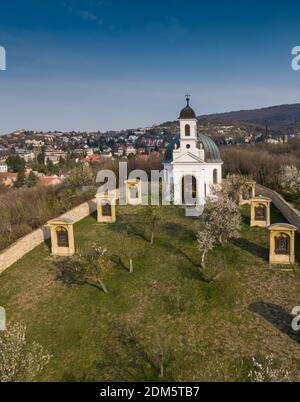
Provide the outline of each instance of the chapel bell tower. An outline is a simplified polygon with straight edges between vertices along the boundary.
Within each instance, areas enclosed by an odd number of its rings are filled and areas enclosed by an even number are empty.
[[[180,138],[181,148],[189,151],[193,151],[196,149],[197,139],[197,120],[196,115],[193,109],[189,106],[190,99],[190,95],[187,94],[186,97],[187,106],[181,110],[179,118],[180,124]]]

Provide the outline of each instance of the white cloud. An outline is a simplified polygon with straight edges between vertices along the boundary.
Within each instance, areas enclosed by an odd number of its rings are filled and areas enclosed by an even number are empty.
[[[79,14],[84,20],[92,22],[96,22],[100,24],[104,23],[103,22],[103,18],[100,18],[99,16],[92,12],[87,10],[83,10],[79,11]]]

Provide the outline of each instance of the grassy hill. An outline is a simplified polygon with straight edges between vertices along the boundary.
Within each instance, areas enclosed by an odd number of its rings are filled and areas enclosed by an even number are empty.
[[[199,121],[202,128],[207,126],[211,129],[213,125],[230,125],[242,128],[247,130],[250,129],[254,130],[256,129],[264,133],[267,125],[270,133],[275,135],[292,134],[296,132],[300,132],[300,103],[296,104],[289,104],[279,105],[255,109],[234,111],[222,113],[218,113],[198,116]],[[163,123],[159,126],[169,130],[173,133],[178,133],[178,121],[169,121]],[[209,134],[212,135],[214,131],[210,131]]]
[[[92,286],[66,283],[61,279],[58,268],[60,260],[51,256],[49,252],[49,244],[41,245],[0,276],[0,304],[6,308],[9,320],[22,322],[27,325],[29,339],[38,341],[54,356],[38,380],[96,380],[190,380],[207,381],[226,380],[241,381],[246,380],[253,356],[262,357],[272,353],[277,363],[291,372],[299,380],[299,337],[291,333],[289,312],[299,301],[300,278],[298,265],[289,271],[274,267],[270,268],[267,261],[268,235],[267,230],[249,227],[249,209],[244,207],[244,219],[241,238],[215,250],[209,255],[207,277],[220,273],[216,281],[208,281],[199,270],[199,256],[194,235],[194,220],[184,216],[183,209],[171,206],[165,208],[164,217],[153,246],[148,243],[149,234],[142,215],[142,207],[125,207],[117,207],[117,224],[97,224],[95,216],[90,216],[75,225],[76,244],[77,248],[92,240],[99,240],[106,246],[111,254],[117,253],[116,233],[129,237],[133,248],[138,250],[133,273],[129,275],[125,260],[115,264],[104,278],[109,293],[105,294]],[[164,375],[160,377],[161,350],[164,355]],[[273,208],[272,221],[283,220]]]
[[[224,113],[213,114],[200,116],[200,119],[205,119],[209,121],[218,122],[234,123],[241,122],[251,123],[261,125],[267,125],[274,128],[282,128],[287,127],[294,126],[295,129],[300,129],[300,103],[295,104],[287,104],[268,107],[250,110],[245,110],[235,111]]]

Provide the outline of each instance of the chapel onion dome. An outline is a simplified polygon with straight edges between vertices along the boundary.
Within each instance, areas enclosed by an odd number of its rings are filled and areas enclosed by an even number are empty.
[[[207,135],[202,133],[197,133],[197,143],[203,147],[205,155],[205,163],[222,163],[219,148],[211,137]],[[175,144],[178,148],[180,145],[180,134],[177,134],[167,147],[164,157],[163,163],[171,163],[173,159],[173,151],[175,148]]]
[[[190,98],[189,95],[186,95],[186,99],[187,103],[186,107],[181,110],[179,117],[179,119],[195,119],[196,117],[196,115],[194,111],[189,105]]]

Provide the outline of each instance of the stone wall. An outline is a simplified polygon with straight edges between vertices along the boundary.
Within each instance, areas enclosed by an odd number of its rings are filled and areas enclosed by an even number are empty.
[[[294,225],[297,227],[299,234],[300,232],[300,211],[287,202],[282,196],[273,190],[272,190],[261,185],[257,184],[256,187],[256,194],[266,196],[272,199],[272,201],[276,208],[279,210],[289,223]]]
[[[2,252],[0,254],[0,273],[2,272],[13,264],[20,259],[26,254],[31,251],[39,245],[46,240],[50,238],[50,227],[46,225],[40,228],[21,238],[14,243]],[[90,214],[96,211],[96,199],[93,199],[76,207],[62,215],[59,217],[67,217],[72,219],[77,222],[88,216]]]

